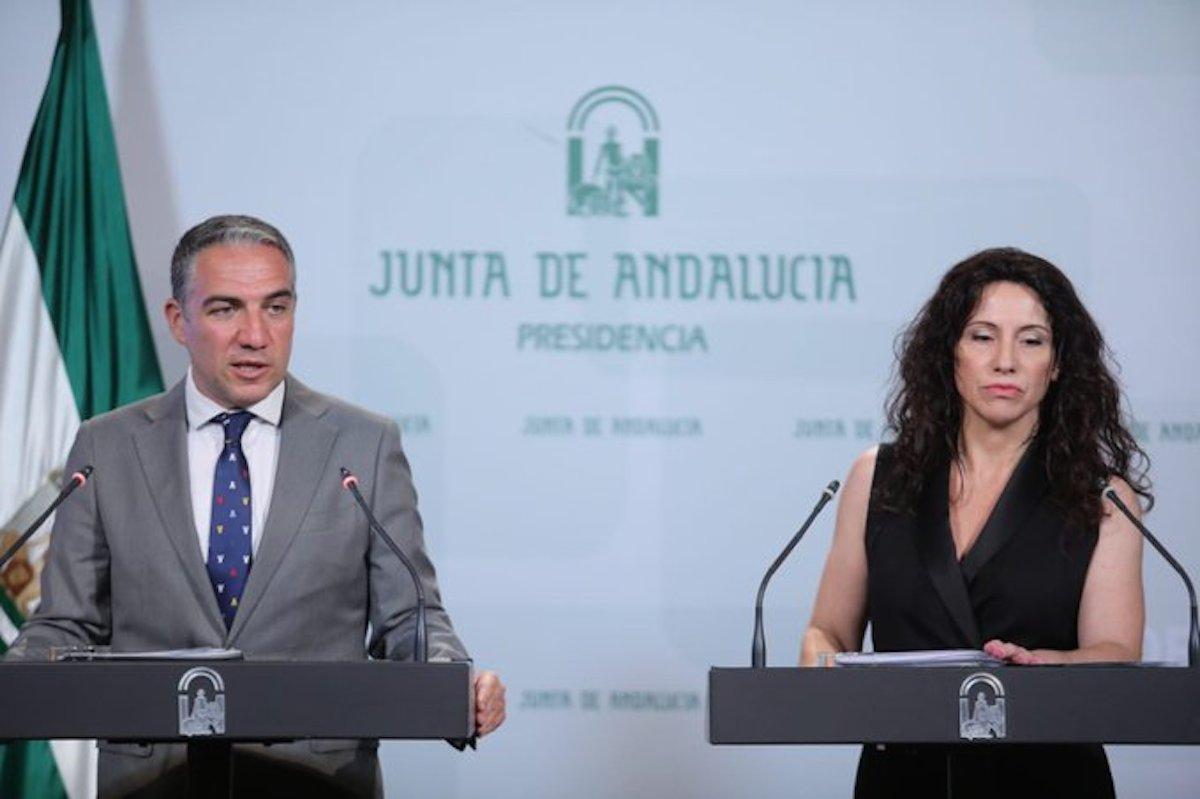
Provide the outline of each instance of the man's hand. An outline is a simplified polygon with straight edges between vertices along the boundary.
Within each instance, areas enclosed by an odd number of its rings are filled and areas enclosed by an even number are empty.
[[[506,718],[506,709],[505,688],[497,674],[491,671],[480,671],[475,677],[476,734],[481,738],[500,726]]]

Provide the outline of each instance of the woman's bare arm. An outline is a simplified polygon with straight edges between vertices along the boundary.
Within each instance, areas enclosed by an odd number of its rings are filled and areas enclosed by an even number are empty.
[[[1098,538],[1088,571],[1081,599],[1078,622],[1079,648],[1072,650],[1028,650],[1014,643],[997,640],[989,641],[984,648],[992,655],[1020,664],[1099,662],[1127,662],[1140,660],[1144,625],[1144,602],[1142,582],[1142,535],[1122,513],[1105,500]],[[1136,496],[1125,481],[1115,478],[1110,482],[1123,502],[1141,518]]]
[[[877,452],[877,448],[872,448],[857,458],[847,477],[838,508],[834,536],[821,579],[812,616],[804,636],[800,659],[801,665],[816,665],[820,653],[858,650],[866,623],[867,589],[867,564],[865,548],[866,519]]]

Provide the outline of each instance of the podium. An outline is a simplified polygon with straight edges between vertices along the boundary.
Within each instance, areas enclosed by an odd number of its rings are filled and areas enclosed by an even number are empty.
[[[711,668],[709,675],[708,737],[711,744],[793,744],[926,743],[995,745],[1030,743],[1200,744],[1200,668],[1126,665],[1079,665],[1075,666],[993,667],[844,666],[827,668]]]
[[[0,739],[91,738],[127,742],[174,742],[188,745],[189,796],[229,796],[231,743],[267,743],[313,738],[466,739],[475,734],[471,663],[237,661],[106,661],[58,663],[0,663]]]

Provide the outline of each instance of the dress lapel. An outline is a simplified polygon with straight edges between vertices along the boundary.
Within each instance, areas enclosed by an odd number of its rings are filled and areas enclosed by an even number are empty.
[[[1037,444],[1031,442],[1015,468],[975,542],[965,554],[960,567],[967,584],[973,581],[985,564],[1004,547],[1038,507],[1048,487]]]
[[[923,564],[943,604],[964,638],[966,647],[980,648],[983,644],[964,578],[956,557],[949,523],[948,492],[948,462],[932,471],[932,478],[924,488],[912,526],[916,546]]]
[[[205,617],[223,637],[225,629],[202,558],[192,509],[187,456],[187,430],[183,382],[181,381],[147,409],[147,423],[134,434],[134,445],[142,472],[164,533],[170,542],[181,564],[186,581],[195,595]]]
[[[337,433],[336,428],[321,418],[327,409],[326,400],[297,381],[288,377],[280,423],[280,446],[273,492],[262,535],[241,602],[230,631],[229,640],[236,638],[260,602],[280,564],[295,538],[323,481],[336,481],[341,478],[328,462]]]

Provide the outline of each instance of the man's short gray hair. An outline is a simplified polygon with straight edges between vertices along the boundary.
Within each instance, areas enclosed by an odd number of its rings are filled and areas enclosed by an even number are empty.
[[[227,244],[259,244],[274,247],[285,256],[294,282],[295,276],[295,262],[292,250],[284,235],[276,228],[263,220],[247,215],[220,215],[211,217],[189,229],[181,238],[174,251],[171,263],[171,279],[172,295],[180,304],[184,303],[193,275],[196,256],[203,250],[211,246]]]

